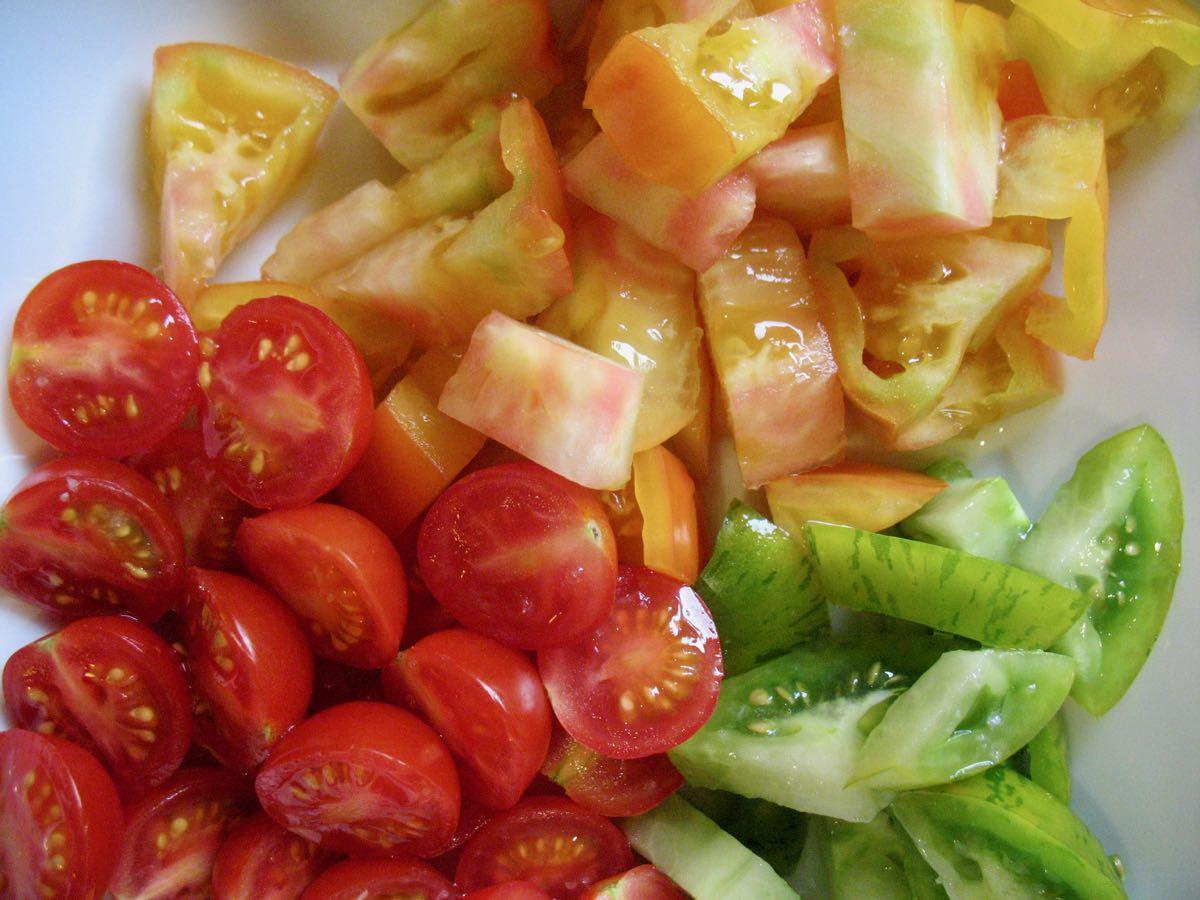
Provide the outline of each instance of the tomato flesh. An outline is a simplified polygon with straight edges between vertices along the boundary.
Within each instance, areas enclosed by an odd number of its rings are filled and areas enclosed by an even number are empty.
[[[452,883],[428,865],[410,860],[390,859],[369,860],[363,859],[352,859],[340,862],[326,870],[308,887],[303,896],[304,900],[360,900],[364,898],[396,898],[400,900],[455,900],[458,896]]]
[[[212,866],[212,895],[215,900],[243,900],[248,897],[260,900],[295,900],[327,863],[329,855],[313,843],[284,829],[263,813],[258,813],[235,828],[220,846]]]

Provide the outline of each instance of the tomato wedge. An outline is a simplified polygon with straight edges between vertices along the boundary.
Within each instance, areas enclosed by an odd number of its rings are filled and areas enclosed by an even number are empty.
[[[633,759],[667,751],[689,737],[706,721],[715,706],[722,675],[722,656],[712,615],[693,589],[667,576],[642,567],[622,566],[618,576],[615,607],[606,622],[577,644],[539,651],[538,665],[558,720],[572,737],[597,753],[617,759]]]
[[[612,817],[623,817],[639,815],[655,807],[683,785],[683,778],[666,756],[661,754],[630,760],[616,760],[605,757],[590,750],[559,729],[556,733],[542,769],[543,773],[566,791],[568,797],[590,811]]]
[[[687,900],[688,895],[664,874],[653,866],[647,863],[593,885],[581,898],[581,900]]]
[[[99,458],[80,456],[54,460],[41,466],[19,483],[0,513],[0,584],[23,599],[66,616],[76,617],[125,611],[148,623],[159,619],[173,604],[183,577],[184,549],[180,531],[162,497],[150,482],[126,466]]]
[[[212,866],[212,895],[215,900],[294,900],[313,880],[328,861],[330,855],[313,843],[284,829],[264,814],[260,812],[236,827],[221,844]]]
[[[52,897],[67,900],[91,900],[102,897],[120,845],[122,814],[116,788],[100,764],[85,751],[63,739],[20,730],[0,732],[0,837],[0,897]]]
[[[77,263],[55,271],[39,282],[21,305],[13,327],[13,348],[9,366],[9,395],[18,414],[33,431],[61,451],[115,457],[145,451],[171,431],[183,417],[195,397],[194,371],[198,360],[197,337],[186,312],[176,295],[150,272],[125,262],[99,260]]]
[[[945,481],[919,473],[877,464],[844,461],[839,464],[776,480],[765,485],[772,520],[793,535],[802,533],[804,523],[811,520],[846,525],[870,531],[883,531],[916,512],[946,487]]]
[[[373,402],[369,375],[361,355],[350,339],[325,313],[291,298],[276,296],[253,300],[229,313],[215,336],[216,349],[200,366],[199,381],[204,393],[202,424],[206,453],[215,460],[222,478],[233,493],[259,508],[305,505],[332,489],[358,461],[369,439]]]
[[[177,654],[161,637],[138,623],[122,617],[95,617],[79,620],[15,652],[4,666],[3,679],[4,699],[10,717],[17,726],[42,733],[59,735],[79,744],[105,763],[119,784],[128,791],[143,790],[163,782],[180,766],[191,739],[192,715],[187,683]]]
[[[458,896],[453,884],[429,865],[408,860],[394,859],[367,860],[362,858],[341,861],[325,871],[304,891],[303,900],[362,900],[366,898],[398,898],[402,900],[457,900]]]

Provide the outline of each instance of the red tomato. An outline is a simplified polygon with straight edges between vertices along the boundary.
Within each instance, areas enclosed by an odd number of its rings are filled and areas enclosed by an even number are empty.
[[[463,896],[463,900],[553,900],[552,896],[530,881],[510,881],[471,892]]]
[[[591,751],[558,728],[541,772],[563,787],[568,797],[591,811],[610,817],[623,817],[639,815],[655,807],[683,785],[683,778],[666,756],[661,754],[630,760],[611,759]]]
[[[0,896],[7,898],[52,897],[67,900],[89,900],[103,896],[119,849],[123,824],[120,803],[114,783],[99,763],[84,750],[64,740],[20,730],[0,732],[0,863]]]
[[[616,571],[615,539],[601,504],[589,491],[535,464],[522,462],[480,470],[456,482],[434,502],[421,527],[418,548],[421,575],[431,592],[464,625],[513,646],[529,650],[573,642],[596,627],[611,610]]]
[[[538,797],[524,800],[512,809],[498,814],[467,843],[457,868],[455,883],[466,892],[510,881],[529,881],[557,897],[576,897],[591,884],[633,866],[633,857],[625,836],[607,819],[562,798]]]
[[[179,657],[161,637],[133,620],[117,617],[95,617],[80,620],[15,652],[3,670],[4,699],[10,717],[17,726],[46,734],[55,734],[79,744],[105,763],[120,785],[128,790],[143,790],[165,781],[181,764],[190,742],[192,727],[191,700]]]
[[[413,707],[434,726],[458,761],[464,794],[493,809],[505,809],[516,803],[538,773],[549,746],[552,715],[538,672],[528,657],[493,640],[460,628],[431,634],[407,649],[382,673],[383,687],[387,699]]]
[[[644,864],[594,885],[582,896],[580,900],[688,900],[688,895],[666,876],[652,865]]]
[[[664,752],[687,739],[707,720],[715,706],[723,671],[720,647],[711,613],[693,589],[664,575],[642,567],[622,566],[618,579],[615,607],[609,619],[577,645],[540,651],[537,661],[557,718],[571,736],[595,752],[617,759],[631,759]]]
[[[997,100],[1005,121],[1032,115],[1050,115],[1042,94],[1032,67],[1025,59],[1013,59],[1005,62],[1001,69]]]
[[[253,576],[277,594],[300,620],[317,655],[359,668],[376,669],[393,660],[399,648],[407,612],[407,582],[402,558],[382,530],[361,515],[343,507],[320,503],[303,507],[272,512],[244,521],[235,537],[239,555]]]
[[[157,620],[173,605],[183,577],[184,551],[181,534],[164,499],[149,481],[121,464],[93,457],[67,457],[41,465],[19,483],[0,513],[0,584],[27,601],[73,617],[125,611],[148,623]]]
[[[187,564],[208,568],[231,569],[237,562],[233,547],[234,534],[242,519],[251,512],[251,507],[231,492],[221,480],[214,462],[206,457],[201,433],[193,429],[177,429],[154,448],[130,461],[131,465],[155,484],[164,497],[182,531]]]
[[[316,656],[314,660],[314,672],[313,693],[309,706],[310,714],[344,703],[356,700],[381,700],[379,672],[351,667]]]
[[[385,703],[353,702],[330,708],[311,717],[279,742],[256,778],[256,791],[265,811],[282,825],[334,851],[358,855],[393,856],[402,855],[433,856],[445,849],[459,823],[460,789],[452,757],[437,735],[415,716]]]
[[[108,260],[77,263],[60,269],[43,279],[25,299],[15,319],[9,373],[9,393],[16,411],[33,431],[63,452],[116,457],[147,450],[175,428],[194,401],[198,355],[196,334],[184,307],[169,288],[150,273],[134,265]]]
[[[221,844],[212,866],[212,893],[214,900],[292,900],[300,895],[327,863],[330,855],[305,838],[285,830],[263,813],[258,813],[235,828]]]
[[[206,453],[215,460],[222,478],[233,492],[258,508],[305,505],[334,488],[361,456],[369,438],[374,403],[369,374],[361,355],[350,339],[325,313],[291,298],[276,296],[253,300],[229,313],[215,335],[216,350],[200,365],[199,381],[204,393],[202,424]]]
[[[430,866],[419,862],[399,859],[354,859],[341,862],[328,869],[314,881],[302,895],[302,900],[362,900],[366,898],[397,898],[401,900],[458,900],[453,884]]]
[[[406,528],[396,543],[405,565],[408,587],[408,614],[401,646],[408,647],[425,637],[438,631],[453,628],[459,624],[445,607],[436,601],[420,574],[417,551],[417,542],[422,518]]]
[[[117,900],[141,900],[148,897],[165,898],[200,897],[207,895],[214,860],[222,843],[233,828],[250,814],[252,803],[246,780],[228,771],[208,767],[182,770],[167,782],[141,798],[126,810],[126,828],[115,870],[108,889]]]
[[[311,698],[313,673],[312,654],[305,637],[294,617],[278,599],[247,579],[229,573],[193,568],[188,570],[186,592],[181,611],[187,658],[186,663],[196,697],[196,740],[227,767],[247,771],[263,761],[274,744],[304,717]]]

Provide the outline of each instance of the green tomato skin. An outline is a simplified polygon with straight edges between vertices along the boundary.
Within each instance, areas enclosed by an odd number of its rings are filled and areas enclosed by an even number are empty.
[[[853,609],[886,614],[979,641],[986,646],[1044,650],[1064,633],[1088,605],[1088,597],[1030,572],[958,551],[915,541],[876,534],[842,526],[808,523],[806,527],[818,576],[830,601]]]
[[[806,553],[794,543],[787,532],[748,506],[734,502],[718,532],[712,555],[695,586],[713,615],[721,640],[726,677],[744,672],[802,642],[816,638],[829,630],[828,610]]]
[[[1067,732],[1064,717],[1061,710],[1011,761],[1018,772],[1043,788],[1064,804],[1070,804],[1071,788]]]
[[[899,523],[898,530],[905,537],[934,544],[1007,564],[1031,526],[1030,520],[1006,481],[998,477],[989,478],[952,480],[944,490],[918,511]]]
[[[1083,822],[1053,796],[1005,765],[961,782],[903,793],[893,802],[892,813],[916,845],[952,898],[980,898],[1046,896],[1071,900],[1106,900],[1125,897],[1119,876],[1103,847]]]
[[[808,816],[765,800],[745,797],[728,792],[686,785],[678,791],[681,796],[755,854],[771,865],[778,874],[786,878],[795,870],[801,856],[806,838]]]
[[[1072,696],[1094,716],[1103,715],[1121,699],[1143,666],[1156,641],[1170,607],[1181,561],[1183,516],[1182,495],[1177,469],[1167,444],[1155,430],[1144,425],[1106,439],[1081,457],[1070,480],[1061,486],[1015,556],[1014,563],[1088,595],[1091,604],[1053,647],[1076,660],[1077,674]]]
[[[907,835],[885,810],[869,823],[850,823],[834,819],[816,818],[810,827],[815,832],[824,832],[816,839],[822,844],[832,900],[946,900],[947,894],[938,883],[936,874],[920,854]]]

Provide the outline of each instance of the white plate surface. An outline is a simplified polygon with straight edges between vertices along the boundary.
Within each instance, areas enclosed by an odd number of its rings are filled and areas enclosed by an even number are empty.
[[[1038,513],[1081,453],[1102,437],[1145,420],[1160,430],[1174,449],[1184,483],[1190,528],[1185,537],[1184,569],[1167,627],[1142,675],[1121,704],[1100,722],[1072,707],[1070,725],[1076,808],[1110,849],[1125,860],[1131,897],[1164,900],[1200,896],[1194,856],[1200,844],[1200,722],[1195,692],[1200,684],[1200,526],[1200,352],[1200,118],[1193,115],[1186,128],[1166,141],[1140,134],[1126,163],[1113,176],[1109,269],[1112,303],[1111,319],[1094,363],[1070,363],[1066,397],[1049,406],[1017,418],[973,442],[976,467],[1008,476],[1032,514]],[[4,139],[0,144],[0,195],[4,225],[0,246],[0,324],[5,346],[14,312],[33,284],[56,267],[87,258],[119,258],[153,267],[156,263],[156,221],[143,144],[151,54],[157,45],[193,39],[234,43],[308,67],[332,82],[355,53],[398,22],[420,2],[262,2],[162,0],[151,4],[95,0],[5,0],[0,10],[6,52],[0,57],[0,94]],[[361,126],[340,106],[333,115],[316,163],[284,206],[226,263],[221,279],[252,278],[281,233],[304,212],[331,200],[370,177],[389,177],[399,171]],[[4,494],[46,451],[3,402],[0,414],[0,494]],[[49,629],[49,623],[10,598],[0,598],[0,660]]]

